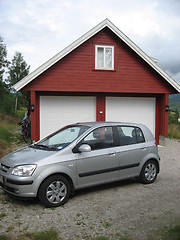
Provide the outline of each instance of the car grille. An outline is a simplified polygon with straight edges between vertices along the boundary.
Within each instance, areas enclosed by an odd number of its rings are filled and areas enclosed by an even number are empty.
[[[3,164],[0,164],[0,171],[7,173],[10,167],[7,166]]]

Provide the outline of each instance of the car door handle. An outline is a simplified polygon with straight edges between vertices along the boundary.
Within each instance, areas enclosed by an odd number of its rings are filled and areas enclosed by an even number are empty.
[[[116,153],[114,152],[110,153],[109,152],[109,156],[115,156]]]
[[[142,148],[140,149],[144,151],[146,150],[146,147]]]

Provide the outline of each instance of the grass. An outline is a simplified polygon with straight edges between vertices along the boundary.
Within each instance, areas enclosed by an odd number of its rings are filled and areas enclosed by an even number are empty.
[[[51,228],[52,229],[50,229],[46,231],[41,231],[33,233],[27,233],[29,232],[20,235],[16,237],[13,236],[13,237],[6,235],[0,235],[0,240],[23,240],[27,239],[36,240],[60,240],[62,239],[58,237],[58,235],[57,231]]]
[[[27,240],[25,239],[32,240],[59,240],[63,239],[58,234],[57,230],[51,228],[47,230],[43,231],[39,231],[31,233],[32,232],[27,232],[28,227],[18,236],[13,236],[7,235],[8,233],[1,235],[0,233],[0,240]],[[179,221],[178,223],[170,226],[166,226],[162,228],[160,228],[150,234],[148,237],[149,240],[180,240],[180,226]],[[82,239],[90,240],[94,239],[95,240],[110,240],[114,239],[119,240],[135,240],[132,238],[120,236],[122,235],[119,233],[115,233],[115,235],[106,236],[100,235],[91,236],[86,235],[86,237]],[[76,240],[79,240],[78,236]],[[128,232],[125,234],[128,235]],[[11,229],[14,230],[14,228]]]
[[[106,229],[112,226],[112,223],[111,222],[105,221],[104,224],[104,228]]]
[[[110,240],[110,238],[103,236],[99,236],[94,240]],[[116,240],[131,240],[131,239],[124,237],[119,237],[121,238],[116,238]]]
[[[176,124],[175,123],[171,123],[170,125],[169,123],[168,134],[169,138],[180,139],[180,123]]]
[[[104,236],[100,236],[95,239],[97,240],[108,240],[110,239]]]
[[[55,230],[51,228],[52,229],[50,229],[46,231],[42,231],[31,234],[28,236],[33,240],[58,240],[59,238],[58,239],[58,234]]]
[[[0,240],[8,240],[8,237],[5,235],[0,235]]]
[[[157,232],[152,234],[149,238],[149,240],[180,240],[180,226],[178,223],[177,225],[173,225],[168,227],[165,227],[161,229],[158,229]]]
[[[1,212],[0,215],[0,220],[1,220],[8,215],[6,214],[8,213]]]
[[[39,231],[31,233],[26,231],[23,233],[16,237],[12,236],[12,237],[6,234],[0,235],[0,240],[23,240],[27,239],[32,240],[60,240],[62,239],[58,234],[57,230],[50,228],[50,229],[43,231]],[[180,240],[180,227],[179,222],[178,224],[164,227],[159,229],[151,234],[148,238],[150,240]],[[109,236],[97,235],[96,237],[94,236],[88,236],[84,239],[91,240],[93,239],[98,240],[108,240],[112,239],[123,240],[134,240],[131,238],[118,236],[119,234],[114,238],[112,237],[114,236]]]
[[[169,240],[173,239],[171,240],[180,240],[180,225],[177,225],[173,227],[172,228],[167,230],[167,232],[169,239]]]
[[[12,132],[8,130],[8,129],[3,126],[0,126],[0,131],[1,141],[6,143],[11,142],[12,142],[13,136]]]
[[[0,158],[7,154],[8,152],[12,151],[17,148],[23,144],[23,142],[22,138],[20,134],[20,127],[18,124],[18,119],[9,116],[5,116],[0,114]]]
[[[20,107],[22,108],[18,110],[17,109],[16,116],[16,120],[17,118],[19,122],[20,121],[24,118],[25,113],[27,110],[27,108]]]

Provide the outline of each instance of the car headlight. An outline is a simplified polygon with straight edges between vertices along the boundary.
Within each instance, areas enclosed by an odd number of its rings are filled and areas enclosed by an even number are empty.
[[[31,176],[35,170],[37,166],[35,165],[22,165],[20,166],[14,167],[14,169],[12,171],[12,175],[25,177],[27,176]]]

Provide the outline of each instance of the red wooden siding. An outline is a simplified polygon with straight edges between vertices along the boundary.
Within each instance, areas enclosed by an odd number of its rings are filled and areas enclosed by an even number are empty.
[[[23,88],[23,91],[31,91],[31,104],[35,104],[35,111],[31,113],[31,129],[32,139],[38,140],[40,135],[39,108],[39,96],[44,95],[80,95],[84,96],[87,95],[96,96],[96,121],[104,121],[106,108],[105,103],[106,96],[129,96],[156,97],[156,118],[155,122],[156,126],[155,132],[157,143],[159,140],[159,135],[168,136],[168,112],[165,112],[165,106],[168,105],[168,94],[173,93],[177,93],[175,89],[164,79],[143,60],[129,47],[107,28],[105,28],[69,54],[43,73]],[[107,45],[114,46],[114,71],[95,70],[95,44],[100,45]]]
[[[24,88],[25,91],[29,90],[42,91],[78,92],[84,92],[88,93],[99,92],[111,93],[109,92],[119,93],[174,93],[175,91],[168,83],[147,64],[123,42],[116,35],[106,28],[100,32],[79,47],[62,59],[57,63],[38,77]],[[115,71],[95,70],[95,44],[108,45],[114,46],[114,53],[115,61],[114,59]]]
[[[166,94],[161,96],[160,95],[160,99],[159,103],[160,109],[159,124],[159,135],[161,135],[167,137],[168,137],[168,112],[165,111],[166,104],[168,107],[168,101],[169,99],[168,94]]]
[[[106,110],[105,101],[106,101],[105,96],[102,95],[98,95],[96,98],[96,120],[99,121],[105,121],[105,108]]]
[[[31,139],[33,140],[37,140],[35,141],[39,140],[40,133],[39,128],[40,130],[39,125],[39,97],[36,93],[35,91],[31,91],[31,106],[33,103],[34,107],[34,112],[31,112]]]

